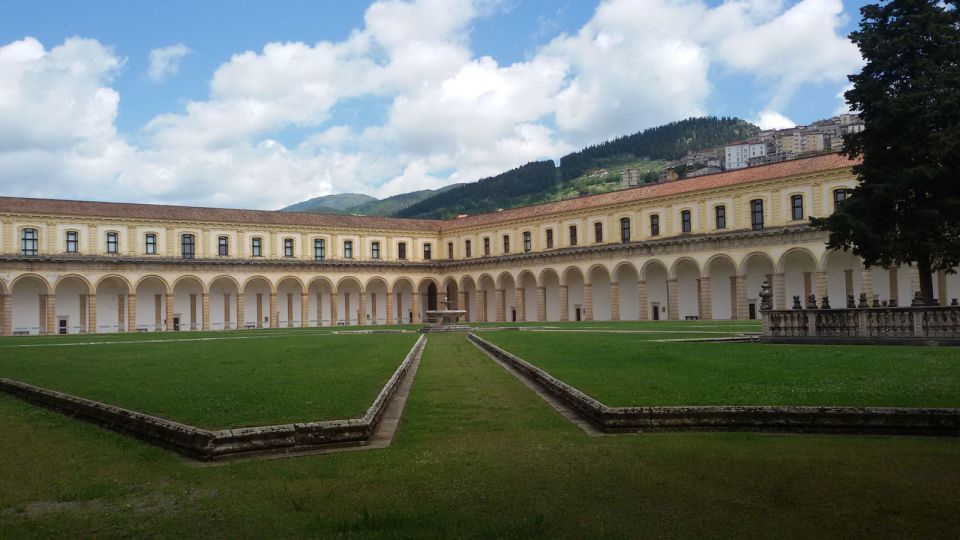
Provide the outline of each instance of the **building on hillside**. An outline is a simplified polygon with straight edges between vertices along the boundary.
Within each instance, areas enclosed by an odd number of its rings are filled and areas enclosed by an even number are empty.
[[[827,296],[840,307],[851,294],[908,304],[919,284],[915,268],[867,268],[851,253],[827,251],[824,232],[810,228],[808,217],[828,215],[855,185],[849,159],[830,154],[444,221],[0,197],[0,335],[30,334],[242,329],[246,328],[417,323],[446,296],[452,309],[466,309],[469,321],[510,321],[739,319],[756,318],[762,281],[772,282],[774,308],[788,308],[792,296]],[[941,302],[960,295],[960,277],[939,273],[934,285]]]
[[[638,169],[626,169],[621,172],[621,188],[638,187],[641,183],[641,171]]]
[[[749,160],[753,158],[758,158],[764,156],[768,153],[768,143],[758,140],[752,140],[727,144],[724,148],[725,156],[724,161],[726,170],[735,170],[749,166]]]

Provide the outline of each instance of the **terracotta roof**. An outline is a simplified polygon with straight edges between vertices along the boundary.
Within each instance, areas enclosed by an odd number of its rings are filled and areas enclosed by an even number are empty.
[[[117,203],[5,197],[0,197],[0,213],[44,214],[48,215],[139,219],[165,221],[188,221],[320,227],[355,229],[379,229],[439,232],[442,222],[435,220],[388,218],[379,217],[270,211],[121,203]]]
[[[845,168],[860,163],[837,154],[825,154],[816,156],[697,177],[690,179],[655,184],[601,194],[471,216],[444,221],[360,216],[178,206],[0,197],[0,213],[12,213],[131,219],[212,222],[357,229],[382,229],[439,233],[443,230],[456,230],[471,227],[637,201],[764,180]]]
[[[860,160],[851,160],[838,154],[825,154],[697,177],[689,179],[654,184],[600,194],[580,197],[554,202],[505,210],[494,213],[480,214],[445,222],[443,227],[444,231],[515,220],[525,219],[558,213],[639,201],[648,199],[771,179],[845,168],[857,164]]]

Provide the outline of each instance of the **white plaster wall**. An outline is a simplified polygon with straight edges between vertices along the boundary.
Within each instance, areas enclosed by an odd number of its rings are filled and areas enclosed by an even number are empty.
[[[71,334],[80,333],[81,328],[80,323],[80,295],[87,293],[87,289],[84,284],[75,279],[69,279],[57,286],[55,294],[56,310],[55,329],[51,329],[52,332],[59,332],[59,319],[66,316],[68,320],[67,332]]]
[[[11,296],[12,312],[12,331],[28,331],[32,334],[39,334],[40,328],[39,295],[47,293],[40,285],[33,280],[22,280],[14,286]]]
[[[621,320],[639,320],[639,290],[637,284],[638,278],[636,272],[627,266],[623,266],[617,271],[616,280],[619,284],[620,312],[620,316]]]
[[[684,320],[687,316],[698,316],[699,310],[699,301],[697,289],[697,278],[700,276],[698,270],[691,264],[682,264],[677,270],[678,306],[680,311],[679,316],[680,320]]]
[[[107,280],[99,285],[97,289],[96,307],[97,319],[97,332],[115,332],[120,331],[119,325],[118,314],[119,295],[123,294],[125,303],[127,291],[115,280]],[[125,307],[125,327],[126,325],[126,304]]]
[[[711,315],[713,319],[732,319],[731,300],[731,282],[730,278],[734,275],[735,271],[731,264],[718,261],[710,266],[710,274],[711,300],[712,306]]]
[[[666,286],[667,274],[664,267],[657,265],[651,265],[646,271],[646,280],[648,292],[648,315],[649,319],[653,320],[653,304],[659,302],[659,320],[666,320],[669,313],[665,309],[668,305],[667,284]]]
[[[598,272],[593,275],[592,282],[593,319],[599,321],[609,321],[611,318],[610,281],[606,274],[602,272]]]

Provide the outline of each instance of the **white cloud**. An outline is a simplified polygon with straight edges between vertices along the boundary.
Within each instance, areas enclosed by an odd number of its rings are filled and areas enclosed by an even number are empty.
[[[797,124],[787,117],[775,111],[766,110],[761,112],[758,118],[752,121],[755,124],[763,130],[793,128]]]
[[[192,52],[188,47],[181,43],[165,47],[152,49],[149,53],[149,66],[147,74],[151,80],[158,83],[164,81],[169,77],[178,73],[180,61],[186,56]]]
[[[749,110],[763,110],[757,121],[772,128],[793,125],[781,112],[798,89],[809,83],[839,83],[862,62],[855,48],[837,33],[844,16],[839,0],[802,0],[787,7],[779,0],[730,0],[713,7],[700,0],[609,0],[601,3],[591,19],[574,34],[558,36],[520,62],[504,64],[470,49],[471,26],[501,6],[488,0],[384,0],[369,6],[362,26],[340,41],[267,43],[258,51],[237,52],[211,74],[209,95],[147,121],[135,145],[116,132],[120,95],[110,86],[124,59],[95,40],[71,39],[48,50],[32,37],[0,47],[0,183],[7,194],[275,208],[310,197],[334,192],[357,191],[384,195],[475,180],[538,159],[555,159],[584,145],[692,115],[706,114],[712,74],[718,71],[756,79],[771,90],[766,97],[743,96]],[[151,51],[150,79],[160,81],[176,72],[178,63],[190,50],[181,44]],[[362,105],[375,100],[384,110],[383,117],[363,127],[351,125],[336,114],[339,104]],[[288,147],[275,140],[293,127],[304,137]]]

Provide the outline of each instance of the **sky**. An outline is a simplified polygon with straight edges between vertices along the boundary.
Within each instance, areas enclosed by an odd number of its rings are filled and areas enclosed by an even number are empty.
[[[737,116],[769,129],[809,123],[847,110],[841,94],[864,61],[847,36],[858,24],[862,0],[380,0],[372,2],[328,0],[224,0],[143,2],[122,0],[0,0],[0,195],[268,209],[327,194],[358,192],[380,197],[480,179],[535,160],[554,159],[593,143],[694,115]]]

